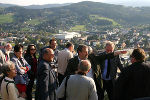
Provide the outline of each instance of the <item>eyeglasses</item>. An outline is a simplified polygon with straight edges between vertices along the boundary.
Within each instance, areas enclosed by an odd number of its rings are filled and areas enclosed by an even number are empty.
[[[37,50],[35,49],[29,49],[32,50]]]

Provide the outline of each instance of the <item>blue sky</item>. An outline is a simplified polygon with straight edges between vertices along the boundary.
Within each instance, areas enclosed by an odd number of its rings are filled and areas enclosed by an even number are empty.
[[[150,0],[0,0],[0,3],[14,4],[26,6],[27,5],[36,5],[51,4],[55,4],[70,3],[75,3],[83,1],[89,1],[102,2],[106,3],[119,4],[136,4],[134,5],[139,4],[143,4],[141,3],[146,4],[150,4]]]

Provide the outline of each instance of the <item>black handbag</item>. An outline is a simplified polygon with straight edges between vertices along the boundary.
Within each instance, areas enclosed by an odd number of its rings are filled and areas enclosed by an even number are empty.
[[[66,75],[65,87],[64,97],[63,98],[59,98],[59,100],[66,100],[66,94],[67,82],[70,76],[69,74],[67,77]]]

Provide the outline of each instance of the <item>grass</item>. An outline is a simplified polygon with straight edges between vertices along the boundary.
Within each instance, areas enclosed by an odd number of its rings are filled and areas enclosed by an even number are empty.
[[[0,15],[0,24],[6,23],[10,23],[13,22],[13,14],[11,13],[7,13],[9,14]]]
[[[70,31],[86,31],[86,29],[85,25],[76,25],[69,30]]]
[[[115,26],[119,25],[117,22],[112,19],[104,17],[101,17],[97,15],[91,15],[89,16],[91,20],[95,20],[99,19],[102,20],[106,20],[112,22],[112,25]]]
[[[30,31],[30,28],[29,28],[23,27],[25,28],[21,28],[21,31]]]
[[[26,24],[35,25],[37,25],[41,23],[42,22],[38,19],[33,19],[26,21]]]

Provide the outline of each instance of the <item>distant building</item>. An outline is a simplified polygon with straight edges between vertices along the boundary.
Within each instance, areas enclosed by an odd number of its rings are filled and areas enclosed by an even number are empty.
[[[74,37],[81,37],[81,34],[76,32],[66,32],[66,31],[60,34],[57,34],[53,35],[55,38],[60,39],[72,39]]]

